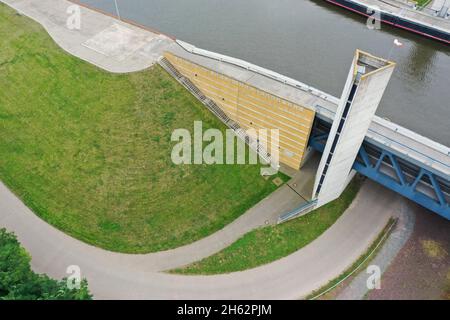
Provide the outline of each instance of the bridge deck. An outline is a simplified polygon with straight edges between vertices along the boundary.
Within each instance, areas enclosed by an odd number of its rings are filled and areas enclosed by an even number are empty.
[[[414,163],[418,164],[422,167],[442,177],[446,180],[450,180],[450,149],[431,140],[415,133],[405,128],[376,116],[372,122],[366,137],[379,143],[383,144],[384,148],[397,154],[403,155],[405,159],[407,159]]]
[[[241,60],[200,49],[181,41],[177,41],[178,45],[174,44],[167,49],[176,55],[189,60],[202,66],[250,85],[297,104],[316,111],[318,116],[331,122],[333,118],[340,99],[295,80]],[[424,168],[447,180],[450,180],[450,148],[446,147],[396,124],[375,116],[367,134],[366,139]]]

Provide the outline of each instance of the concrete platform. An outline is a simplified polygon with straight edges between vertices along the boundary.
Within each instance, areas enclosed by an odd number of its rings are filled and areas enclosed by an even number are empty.
[[[148,45],[154,41],[163,40],[158,36],[140,32],[136,32],[128,27],[126,27],[117,23],[114,23],[93,37],[82,43],[82,45],[99,53],[107,57],[112,57],[119,61],[123,61],[134,54],[144,46]]]
[[[51,0],[1,0],[11,6],[22,14],[40,22],[55,41],[67,52],[110,72],[119,73],[135,72],[148,68],[154,64],[161,55],[174,41],[170,37],[143,29],[81,6],[80,10],[81,24],[79,30],[70,30],[67,26],[67,20],[71,15],[68,10],[74,3],[64,0],[55,1]]]

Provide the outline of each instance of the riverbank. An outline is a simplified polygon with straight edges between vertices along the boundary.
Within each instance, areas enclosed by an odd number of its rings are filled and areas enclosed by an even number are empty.
[[[218,1],[192,0],[188,1],[170,0],[153,0],[151,4],[143,4],[141,0],[118,1],[121,17],[158,30],[205,49],[248,61],[305,83],[335,96],[339,96],[354,52],[357,48],[381,57],[388,57],[395,38],[404,43],[402,47],[393,47],[390,57],[398,65],[377,111],[378,116],[389,119],[422,135],[447,145],[450,140],[450,132],[447,128],[449,115],[447,82],[450,71],[450,46],[389,25],[383,25],[382,30],[369,30],[366,25],[366,18],[360,15],[346,13],[346,11],[323,0],[289,0],[278,2],[270,0],[259,0],[257,7],[252,3],[238,0]],[[83,3],[110,14],[115,14],[113,1],[93,0],[78,0]],[[330,43],[334,44],[332,50],[328,49]]]
[[[384,23],[412,32],[416,33],[429,38],[440,41],[450,45],[450,21],[446,19],[429,15],[420,11],[415,10],[409,6],[396,1],[384,0],[386,1],[372,0],[325,0],[328,2],[365,16],[372,16],[375,9],[380,12],[380,20]]]

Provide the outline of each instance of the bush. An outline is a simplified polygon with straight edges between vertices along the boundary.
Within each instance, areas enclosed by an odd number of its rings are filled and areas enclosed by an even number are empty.
[[[48,277],[47,275],[37,274],[32,271],[30,265],[31,257],[20,244],[14,234],[8,232],[4,229],[0,229],[0,300],[89,300],[93,298],[89,292],[86,280],[83,280],[79,289],[69,289],[65,279],[61,280],[55,280]]]

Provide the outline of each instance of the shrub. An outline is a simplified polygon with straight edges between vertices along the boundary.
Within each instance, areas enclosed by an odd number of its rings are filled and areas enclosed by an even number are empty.
[[[89,292],[86,280],[82,280],[81,285],[79,289],[69,289],[65,279],[61,280],[54,280],[43,274],[37,274],[32,271],[30,265],[31,257],[21,245],[13,233],[9,233],[4,229],[0,229],[0,300],[89,300],[93,298]]]

